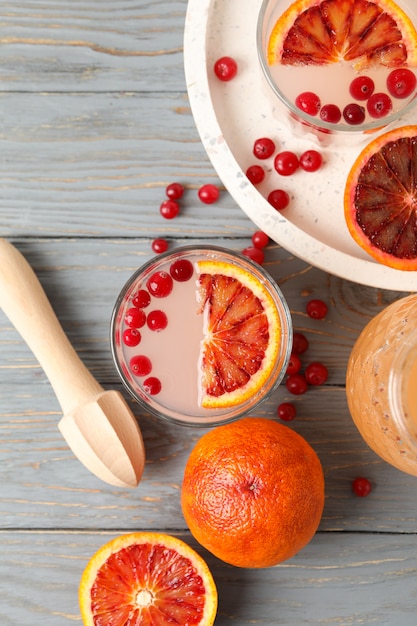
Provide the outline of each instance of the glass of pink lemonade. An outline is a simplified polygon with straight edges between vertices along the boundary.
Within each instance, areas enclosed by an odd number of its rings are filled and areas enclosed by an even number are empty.
[[[222,248],[201,245],[184,247],[156,256],[135,272],[122,289],[115,306],[111,322],[111,347],[117,370],[127,390],[150,413],[174,422],[198,426],[211,426],[235,419],[255,408],[280,382],[286,370],[292,346],[292,325],[288,306],[278,286],[263,268],[242,255]]]
[[[258,55],[269,93],[282,111],[300,127],[324,140],[331,135],[344,141],[356,141],[384,128],[408,114],[416,102],[417,30],[417,4],[412,0],[273,0],[264,0],[260,11],[257,32]]]

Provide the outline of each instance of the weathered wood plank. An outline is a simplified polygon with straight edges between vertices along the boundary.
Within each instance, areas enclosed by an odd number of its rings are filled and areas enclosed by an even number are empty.
[[[415,580],[417,569],[417,556],[414,536],[362,535],[331,533],[319,533],[306,548],[291,560],[277,567],[263,570],[240,569],[225,565],[197,545],[188,533],[178,535],[199,551],[209,564],[219,590],[219,608],[215,626],[225,626],[233,622],[243,626],[258,624],[262,626],[292,625],[327,626],[415,626]],[[98,548],[119,533],[3,532],[0,536],[1,555],[0,568],[0,619],[3,626],[16,626],[26,624],[47,626],[68,625],[80,622],[77,592],[80,578],[87,561]]]
[[[5,236],[39,236],[118,237],[191,236],[198,232],[200,237],[247,235],[255,228],[226,191],[215,205],[203,205],[198,198],[197,189],[206,182],[220,183],[199,140],[186,97],[182,94],[79,94],[0,94],[2,153],[0,215],[1,233]],[[181,218],[166,220],[160,216],[159,205],[166,198],[164,188],[176,179],[188,188],[181,202]]]
[[[0,39],[2,64],[0,91],[58,91],[62,92],[82,89],[84,91],[153,91],[166,92],[183,90],[183,68],[182,47],[186,0],[166,0],[129,2],[125,1],[111,2],[103,0],[76,1],[69,3],[62,0],[30,2],[26,0],[18,3],[9,0],[2,3],[1,10]]]
[[[185,528],[179,498],[184,467],[190,452],[196,441],[205,431],[200,429],[171,425],[146,415],[132,402],[132,410],[137,417],[144,437],[147,459],[144,477],[136,490],[123,490],[106,485],[90,474],[75,458],[60,435],[57,426],[61,413],[51,392],[45,385],[21,387],[1,384],[0,389],[0,449],[2,460],[0,467],[0,528],[27,528],[144,529],[165,527],[172,530]],[[392,468],[378,458],[362,441],[347,411],[343,388],[311,389],[304,397],[296,400],[299,416],[288,426],[304,436],[318,453],[324,468],[326,483],[326,503],[320,530],[338,531],[399,532],[415,533],[417,521],[417,484],[415,479]],[[358,498],[351,493],[351,482],[357,475],[366,475],[373,483],[373,493],[367,498]],[[275,418],[277,404],[288,397],[281,387],[256,413],[269,418]]]

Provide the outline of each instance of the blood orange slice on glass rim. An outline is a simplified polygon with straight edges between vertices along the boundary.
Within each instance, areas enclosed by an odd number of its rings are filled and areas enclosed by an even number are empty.
[[[157,626],[166,626],[174,624],[181,626],[211,626],[214,622],[217,610],[217,591],[211,574],[203,558],[184,542],[173,536],[159,533],[139,532],[120,536],[102,546],[90,560],[81,578],[79,590],[79,600],[84,626],[142,626],[146,624]]]
[[[290,65],[322,65],[343,60],[350,62],[357,70],[377,65],[392,67],[417,64],[417,32],[411,20],[401,8],[392,0],[296,0],[277,20],[269,37],[267,56],[269,64],[280,63]]]
[[[281,335],[281,325],[278,311],[272,296],[267,288],[260,280],[243,269],[228,263],[213,261],[202,261],[198,263],[200,273],[199,280],[199,296],[204,317],[204,338],[200,355],[201,389],[201,406],[208,408],[224,408],[238,405],[246,401],[258,392],[269,378],[274,369],[279,351]]]
[[[369,255],[382,264],[400,270],[417,270],[417,125],[412,125],[394,129],[383,134],[371,141],[362,151],[354,163],[347,178],[344,197],[344,207],[346,223],[352,237]]]

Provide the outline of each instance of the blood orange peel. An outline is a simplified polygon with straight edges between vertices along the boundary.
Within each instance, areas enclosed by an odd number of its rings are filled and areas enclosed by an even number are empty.
[[[201,309],[204,313],[204,339],[200,356],[201,386],[201,405],[206,408],[223,408],[235,406],[243,403],[258,393],[270,378],[275,368],[280,350],[281,336],[281,322],[275,301],[265,283],[242,268],[229,263],[208,260],[198,262]]]
[[[374,139],[362,151],[352,166],[347,179],[344,196],[344,209],[346,222],[349,232],[358,245],[378,262],[395,269],[410,271],[417,271],[417,125],[410,125],[391,130]]]
[[[379,65],[387,67],[410,66],[417,66],[417,32],[411,20],[401,8],[392,0],[295,0],[276,21],[268,41],[267,60],[269,64],[280,63],[288,65],[322,65],[344,61],[351,63],[357,70]]]
[[[255,568],[271,567],[292,557],[312,539],[320,522],[324,505],[324,476],[319,458],[308,442],[293,430],[270,419],[250,416],[213,429],[201,437],[190,454],[185,469],[181,492],[182,511],[192,534],[205,548],[224,561],[238,567]]]
[[[180,626],[211,626],[214,622],[217,610],[217,590],[209,569],[202,557],[183,541],[170,535],[148,532],[138,532],[117,537],[101,547],[92,557],[82,575],[79,588],[79,602],[84,626],[139,626],[143,624],[162,626],[173,624]]]

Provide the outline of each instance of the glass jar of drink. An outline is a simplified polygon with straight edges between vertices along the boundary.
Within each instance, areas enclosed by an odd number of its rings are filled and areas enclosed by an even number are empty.
[[[391,304],[370,321],[357,339],[350,356],[347,369],[346,390],[349,409],[354,422],[365,441],[381,458],[402,471],[417,476],[417,295],[410,295]]]
[[[123,383],[132,396],[150,413],[173,422],[195,426],[212,426],[236,419],[252,410],[276,388],[285,373],[291,351],[292,327],[289,309],[281,291],[272,278],[262,267],[240,254],[218,247],[201,245],[182,247],[153,258],[132,275],[122,290],[114,308],[111,324],[111,342],[114,361]]]

